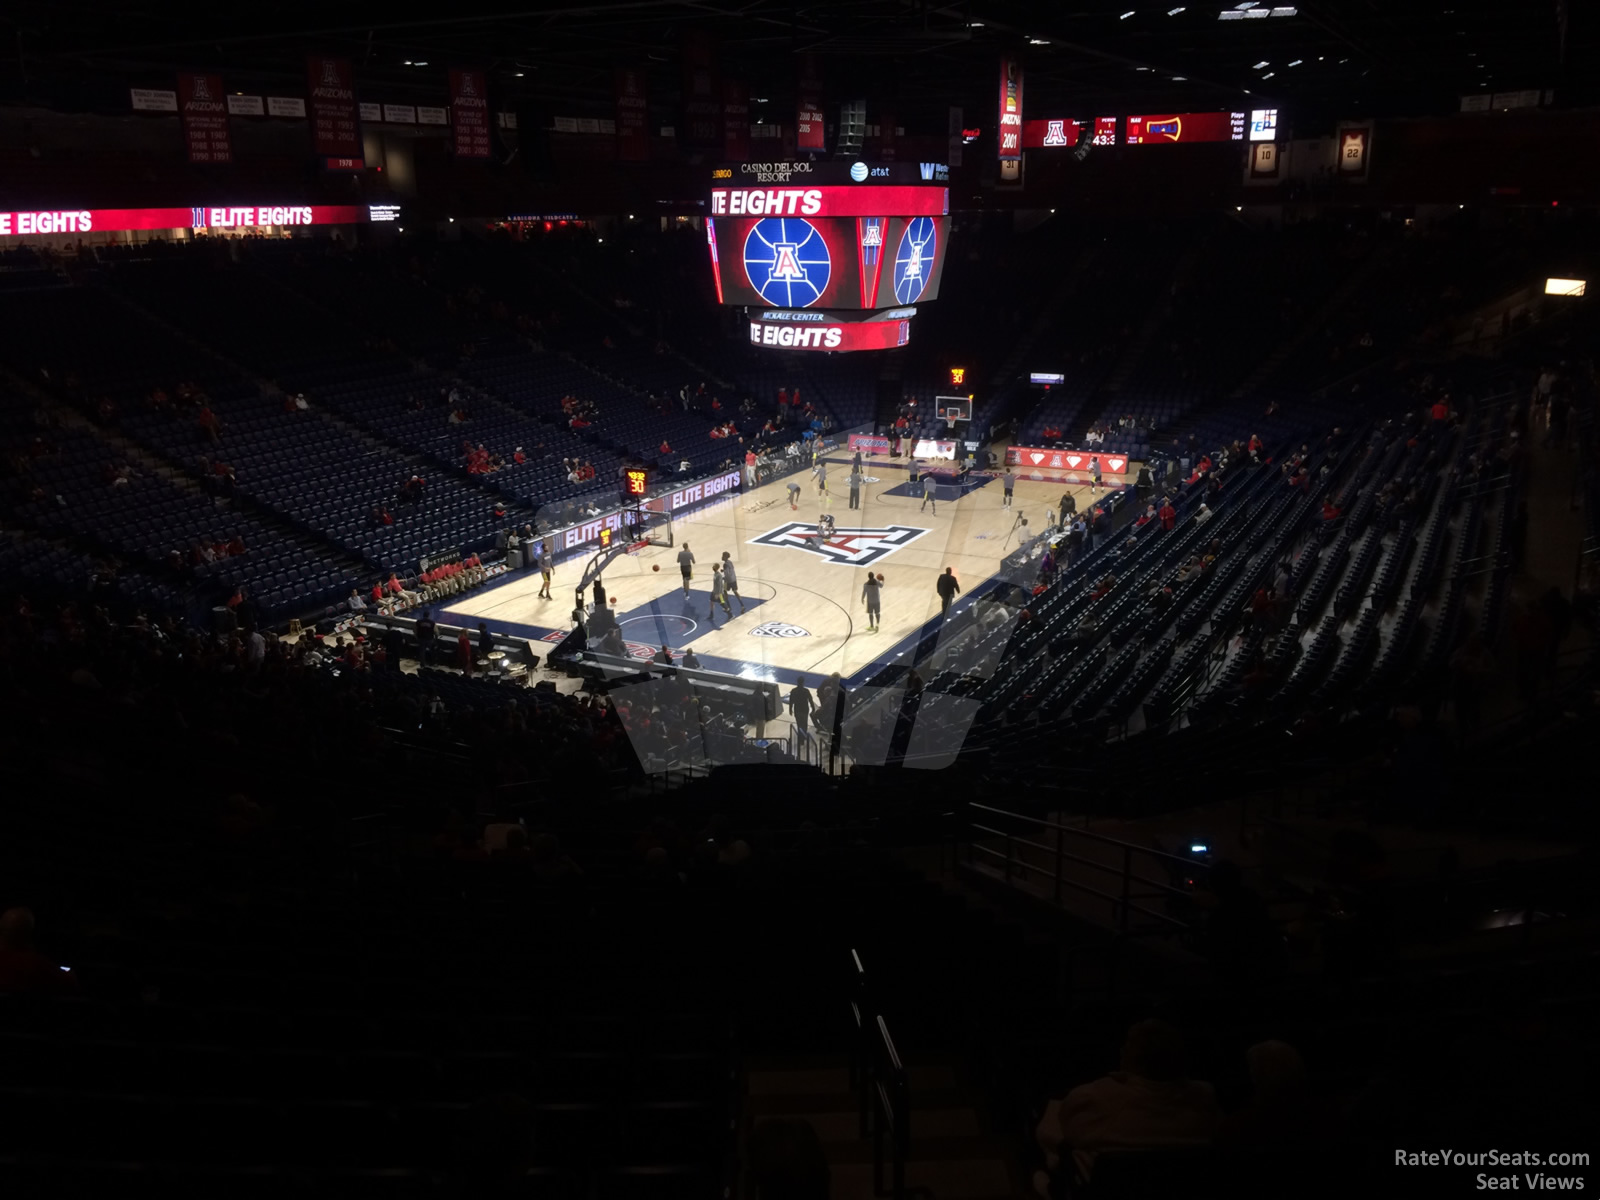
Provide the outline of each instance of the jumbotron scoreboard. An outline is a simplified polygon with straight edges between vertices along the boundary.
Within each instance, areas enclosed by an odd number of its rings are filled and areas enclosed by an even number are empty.
[[[917,304],[936,299],[948,247],[949,225],[948,169],[943,163],[794,162],[746,163],[714,169],[705,230],[719,303],[746,309],[751,344],[765,347],[836,352],[894,348],[907,343]]]

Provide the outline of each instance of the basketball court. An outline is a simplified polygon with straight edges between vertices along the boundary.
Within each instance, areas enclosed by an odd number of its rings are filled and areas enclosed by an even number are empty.
[[[703,668],[788,684],[803,674],[812,684],[835,671],[853,685],[908,648],[914,636],[941,611],[935,579],[951,567],[961,587],[955,611],[990,589],[1007,554],[1044,529],[1047,516],[1070,490],[1083,512],[1106,490],[1092,495],[1088,480],[1017,476],[1012,508],[1006,509],[1001,476],[974,471],[960,488],[947,467],[929,466],[943,479],[937,500],[924,506],[920,485],[910,485],[910,464],[885,457],[864,458],[860,508],[849,506],[849,455],[828,456],[828,496],[820,495],[812,472],[801,471],[673,517],[673,547],[649,545],[616,559],[603,573],[604,584],[630,655],[647,660],[665,644],[677,659],[691,647]],[[540,576],[525,570],[456,600],[435,614],[442,620],[555,643],[570,631],[574,592],[589,561],[589,556],[567,558],[556,566],[551,599],[539,599]],[[731,619],[718,607],[713,618],[710,594],[712,567],[726,550],[733,557],[742,601],[730,593]],[[883,575],[880,630],[870,633],[862,591],[869,572]],[[696,558],[688,595],[684,594],[677,556],[686,543]],[[833,536],[818,537],[817,521],[824,512],[835,519]],[[801,485],[798,507],[790,509],[789,483]]]

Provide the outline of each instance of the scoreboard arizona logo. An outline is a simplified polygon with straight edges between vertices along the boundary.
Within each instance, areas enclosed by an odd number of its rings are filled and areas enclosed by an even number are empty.
[[[745,271],[750,284],[763,300],[775,307],[802,308],[815,304],[826,290],[831,274],[831,257],[824,237],[816,227],[804,219],[769,217],[756,222],[746,237],[743,254]]]
[[[818,536],[816,524],[791,521],[751,540],[750,544],[802,550],[818,556],[831,563],[850,566],[868,566],[916,540],[928,532],[925,528],[898,526],[841,531],[826,539]]]
[[[901,304],[913,303],[921,297],[928,284],[928,274],[932,267],[937,247],[937,223],[930,217],[917,217],[908,222],[902,234],[896,255],[892,280],[893,291],[896,301]]]

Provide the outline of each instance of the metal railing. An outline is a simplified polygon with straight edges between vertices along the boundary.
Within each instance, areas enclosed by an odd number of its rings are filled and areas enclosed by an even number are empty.
[[[878,1012],[858,950],[852,949],[853,991],[850,1006],[856,1032],[851,1063],[851,1081],[858,1091],[861,1136],[873,1140],[873,1185],[875,1196],[903,1200],[907,1193],[905,1180],[910,1144],[909,1077],[882,1013]],[[889,1186],[885,1188],[885,1170],[889,1175]]]
[[[1014,888],[1036,876],[1043,879],[1050,902],[1063,909],[1068,894],[1090,899],[1090,914],[1102,902],[1109,906],[1110,925],[1117,939],[1151,934],[1182,935],[1195,931],[1195,923],[1141,902],[1162,899],[1182,912],[1191,906],[1193,893],[1174,879],[1203,877],[1210,865],[1201,860],[1139,845],[1045,819],[970,802],[958,813],[957,836],[964,836],[967,868],[1003,863],[1003,882]],[[1136,869],[1136,859],[1164,866],[1166,879],[1152,878]],[[1100,859],[1082,852],[1092,847],[1104,852]],[[1133,925],[1135,915],[1149,923],[1142,928]],[[985,844],[998,838],[1002,847]],[[1085,876],[1097,878],[1095,883],[1086,882]]]

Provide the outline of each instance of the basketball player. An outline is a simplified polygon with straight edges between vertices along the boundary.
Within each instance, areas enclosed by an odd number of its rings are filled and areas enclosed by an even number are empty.
[[[715,628],[715,613],[717,605],[720,604],[727,618],[731,620],[732,614],[726,592],[726,583],[721,562],[713,564],[713,574],[710,585],[710,598],[708,608],[708,621]]]
[[[746,612],[746,605],[739,592],[736,568],[729,551],[723,551],[722,556],[722,575],[727,591],[740,600],[741,616]]]
[[[937,486],[933,473],[929,472],[922,475],[923,491],[923,502],[918,511],[925,511],[931,502],[935,516],[937,512]]]
[[[1015,476],[1008,465],[1002,479],[1003,487],[1003,508],[1010,509],[1012,505],[1015,482]]]
[[[868,626],[868,632],[877,632],[880,620],[880,601],[882,584],[878,577],[869,572],[868,577],[863,587],[863,599],[867,610]]]
[[[1090,466],[1092,485],[1092,494],[1098,494],[1102,486],[1102,472],[1098,456],[1091,456],[1090,462]]]
[[[797,511],[799,497],[802,489],[798,483],[791,481],[788,485],[787,489],[792,511]]]
[[[546,552],[537,559],[542,581],[538,597],[546,599],[553,599],[550,591],[552,580],[552,563],[550,555]]]
[[[817,527],[819,538],[826,539],[833,537],[836,532],[835,520],[830,514],[824,513],[819,516]]]
[[[819,458],[813,470],[817,483],[819,495],[826,497],[828,493],[827,484],[827,461]]]
[[[681,570],[683,592],[686,597],[690,594],[690,584],[692,577],[692,570],[695,559],[686,541],[676,557]]]

